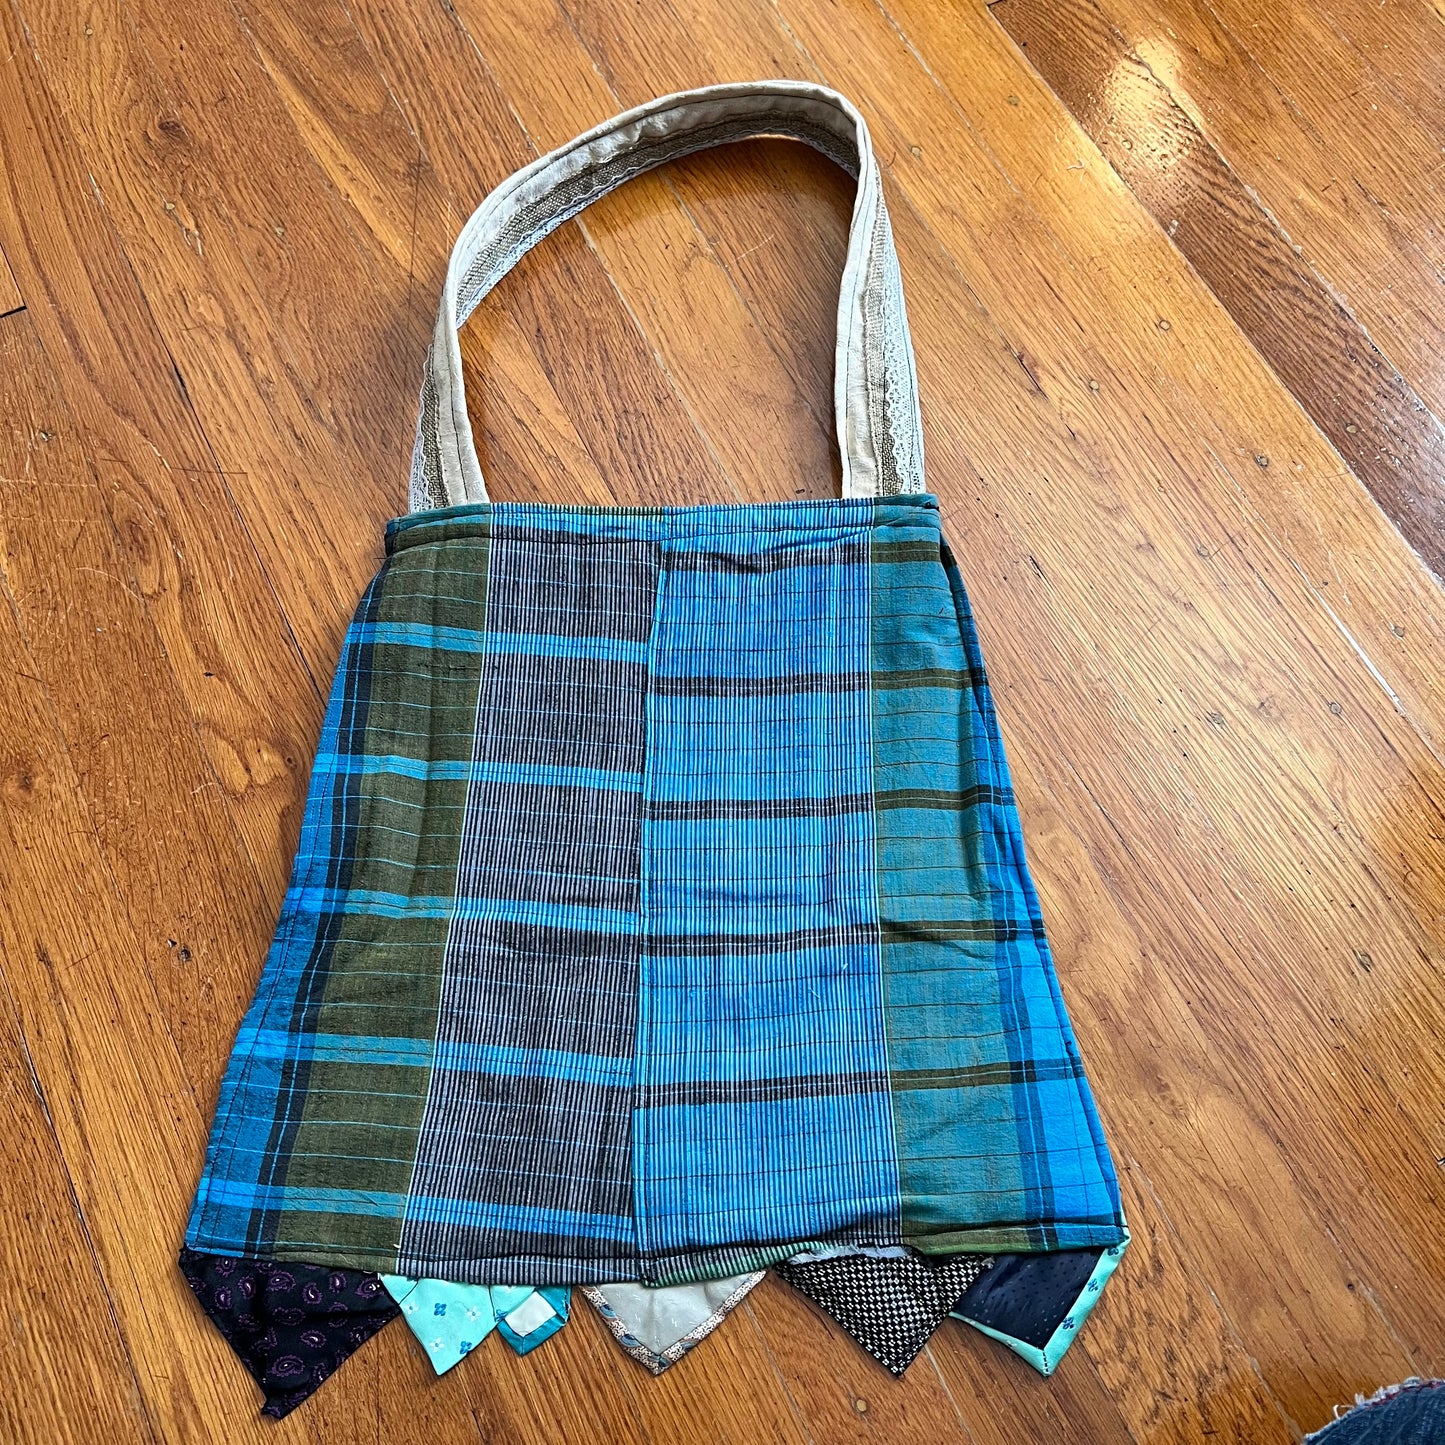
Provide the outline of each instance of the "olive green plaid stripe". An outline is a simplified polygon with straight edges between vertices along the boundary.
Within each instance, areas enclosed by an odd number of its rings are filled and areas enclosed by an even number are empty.
[[[1115,1178],[1061,1006],[1018,835],[1017,812],[967,601],[933,519],[904,519],[874,530],[871,553],[873,741],[881,952],[904,1236],[923,1250],[1025,1250],[1115,1243],[1122,1229]],[[950,1037],[939,1036],[940,1017],[968,1021]]]
[[[397,1204],[366,1213],[279,1209],[268,1223],[275,1257],[303,1257],[316,1242],[380,1266],[396,1258],[429,1084],[450,912],[393,915],[348,909],[340,899],[320,1005],[304,1025],[307,1035],[383,1040],[408,1061],[355,1063],[313,1057],[307,1065],[301,1117],[278,1184],[288,1192],[364,1191]],[[332,844],[352,857],[351,894],[452,899],[474,738],[481,654],[398,641],[377,641],[368,658],[369,701],[365,729],[342,766],[353,765],[351,825],[337,833]],[[486,607],[489,537],[475,528],[446,544],[399,548],[389,559],[374,614],[379,636],[425,636],[429,630],[483,631]],[[420,1043],[421,1050],[404,1050],[404,1040]]]

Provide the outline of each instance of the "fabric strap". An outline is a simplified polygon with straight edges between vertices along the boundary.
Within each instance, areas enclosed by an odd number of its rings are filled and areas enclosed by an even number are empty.
[[[835,161],[858,180],[838,307],[834,397],[844,496],[871,496],[925,491],[916,375],[894,242],[871,140],[861,114],[842,94],[813,83],[778,79],[718,85],[662,96],[608,119],[515,173],[490,193],[462,228],[452,254],[425,371],[410,483],[412,511],[488,501],[467,415],[458,331],[482,299],[535,243],[620,184],[671,159],[734,141],[766,135],[786,136],[808,143]]]

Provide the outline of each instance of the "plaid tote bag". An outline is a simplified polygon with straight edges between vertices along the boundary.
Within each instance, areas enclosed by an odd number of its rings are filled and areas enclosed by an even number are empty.
[[[261,981],[235,1041],[185,1237],[191,1251],[487,1285],[674,1284],[738,1275],[809,1250],[1016,1253],[1110,1248],[1126,1239],[1116,1177],[1052,966],[970,608],[926,483],[914,362],[881,180],[862,116],[834,90],[782,80],[716,86],[650,101],[598,126],[508,178],[466,222],[452,255],[424,377],[408,514],[387,524],[384,560],[347,631],[310,784],[294,871]],[[763,504],[594,507],[489,501],[467,419],[457,328],[527,249],[603,193],[670,158],[758,134],[796,137],[858,177],[837,321],[835,401],[843,496]]]

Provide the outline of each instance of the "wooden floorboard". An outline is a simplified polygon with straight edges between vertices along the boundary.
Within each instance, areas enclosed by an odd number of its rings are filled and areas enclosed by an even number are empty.
[[[1442,227],[1439,114],[1434,129],[1392,91],[1372,63],[1319,10],[1307,4],[1259,8],[1215,0],[1104,0],[1096,5],[1070,5],[1039,51],[1039,64],[1085,28],[1098,35],[1096,14],[1119,36],[1130,62],[1117,56],[1097,108],[1078,110],[1098,123],[1113,114],[1127,125],[1140,64],[1167,91],[1253,199],[1393,369],[1430,413],[1386,427],[1375,448],[1406,474],[1428,475],[1432,463],[1404,438],[1445,417],[1445,231]],[[1361,419],[1342,438],[1338,407],[1324,404],[1339,347],[1321,348],[1322,375],[1306,382],[1302,399],[1353,465],[1379,473],[1379,460],[1362,440],[1373,429]],[[1137,175],[1154,153],[1162,163],[1150,181],[1158,195],[1158,171],[1194,166],[1197,154],[1182,146],[1154,151],[1167,132],[1145,126],[1123,158]],[[1226,287],[1226,299],[1251,334],[1270,279],[1263,271],[1255,283]],[[1432,15],[1419,39],[1424,64],[1439,69],[1440,21]],[[1162,206],[1176,220],[1185,203],[1207,206],[1211,197],[1184,183]],[[1219,237],[1238,231],[1239,267],[1254,250],[1248,229],[1219,216]],[[1074,92],[1088,86],[1082,68],[1066,66]],[[1353,5],[1357,35],[1377,24]],[[1286,364],[1295,378],[1309,370],[1296,358]],[[997,7],[999,23],[1010,25],[1008,5]],[[1358,367],[1373,369],[1368,351],[1360,351]],[[1117,107],[1108,96],[1115,83],[1120,93]]]
[[[1395,98],[1408,109],[1414,119],[1445,141],[1445,70],[1440,61],[1442,17],[1427,0],[1394,0],[1383,6],[1376,0],[1321,0],[1317,13],[1366,60],[1370,72],[1381,79]]]
[[[18,284],[2,252],[0,255],[0,318],[22,308],[24,303]]]
[[[1090,0],[1060,6],[1049,0],[1000,0],[991,9],[1130,188],[1201,276],[1301,405],[1436,574],[1445,576],[1445,426],[1383,356],[1327,283],[1296,251],[1288,238],[1173,97]]]
[[[1441,979],[1445,920],[1445,609],[1440,591],[1445,242],[1438,208],[1445,22],[1426,0],[1293,0],[1265,11],[1236,0],[701,0],[642,7],[625,0],[2,0],[9,88],[0,112],[0,452],[0,1053],[6,1337],[0,1432],[16,1440],[856,1442],[1288,1442],[1380,1384],[1445,1370]],[[255,1389],[192,1302],[173,1264],[222,1069],[280,906],[339,638],[380,555],[380,526],[403,508],[420,369],[451,238],[480,198],[517,167],[619,109],[681,86],[771,74],[827,81],[861,105],[882,164],[917,352],[929,473],[977,615],[1061,982],[1120,1171],[1135,1246],[1053,1379],[952,1322],[895,1382],[799,1296],[772,1279],[683,1364],[655,1380],[624,1357],[582,1300],[565,1332],[523,1360],[494,1338],[440,1381],[403,1328],[388,1329],[286,1423],[260,1422]],[[828,496],[840,473],[832,431],[832,329],[853,193],[848,177],[805,147],[765,140],[691,158],[634,181],[538,246],[483,305],[462,343],[477,445],[494,497],[607,504]]]
[[[0,1196],[2,1284],[5,1312],[14,1327],[6,1350],[8,1373],[17,1386],[0,1395],[0,1429],[8,1441],[88,1442],[98,1435],[122,1445],[152,1440],[139,1401],[133,1366],[126,1355],[88,1239],[43,1092],[14,1014],[11,998],[0,999],[0,1122],[5,1142],[5,1167],[11,1177],[24,1176],[24,1189],[8,1188]],[[28,758],[11,753],[2,785],[10,799],[23,805],[37,784]],[[94,1407],[82,1413],[74,1407],[77,1388]]]

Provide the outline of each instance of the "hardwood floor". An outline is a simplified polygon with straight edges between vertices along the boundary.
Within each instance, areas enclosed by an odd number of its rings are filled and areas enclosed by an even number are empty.
[[[1253,154],[1237,165],[1226,135],[1215,146],[1210,115],[1195,123],[1174,93],[1171,82],[1184,70],[1166,39],[1166,61],[1145,40],[1133,45],[1093,2],[1057,5],[1050,0],[999,0],[993,10],[1137,197],[1166,231],[1332,444],[1437,574],[1445,573],[1445,429],[1430,405],[1438,405],[1441,360],[1418,357],[1418,322],[1405,327],[1415,350],[1379,311],[1397,304],[1395,277],[1406,268],[1389,265],[1382,276],[1378,249],[1336,259],[1333,232],[1299,226],[1304,245],[1294,245],[1265,189],[1255,192],[1244,178]],[[1433,263],[1422,265],[1429,328],[1438,326],[1445,310],[1437,296],[1445,282]],[[1432,397],[1428,404],[1373,342],[1366,318]],[[1338,150],[1331,153],[1329,182],[1322,189],[1359,182]],[[1158,36],[1165,20],[1143,18],[1140,35]],[[1306,171],[1301,165],[1280,178],[1293,188]],[[1395,196],[1374,201],[1388,214]],[[1445,198],[1430,193],[1435,215]]]
[[[1381,1383],[1445,1372],[1445,1057],[1440,1049],[1445,918],[1445,362],[1445,6],[1369,0],[799,0],[0,0],[0,649],[0,1265],[0,1439],[22,1441],[487,1441],[1289,1442]],[[404,1328],[390,1328],[278,1427],[173,1267],[222,1069],[276,922],[341,631],[379,560],[382,523],[403,510],[420,369],[452,235],[483,194],[530,158],[624,107],[680,87],[773,74],[825,80],[860,104],[884,171],[917,353],[929,474],[976,610],[1064,992],[1122,1176],[1135,1245],[1057,1376],[1045,1381],[991,1342],[949,1322],[900,1384],[775,1280],[686,1361],[656,1381],[623,1356],[585,1306],[547,1347],[519,1361],[496,1339],[439,1381]],[[847,176],[801,145],[764,140],[698,156],[636,180],[540,245],[489,299],[463,338],[478,449],[496,498],[680,503],[829,494],[838,484],[831,418],[832,327],[853,191]]]

